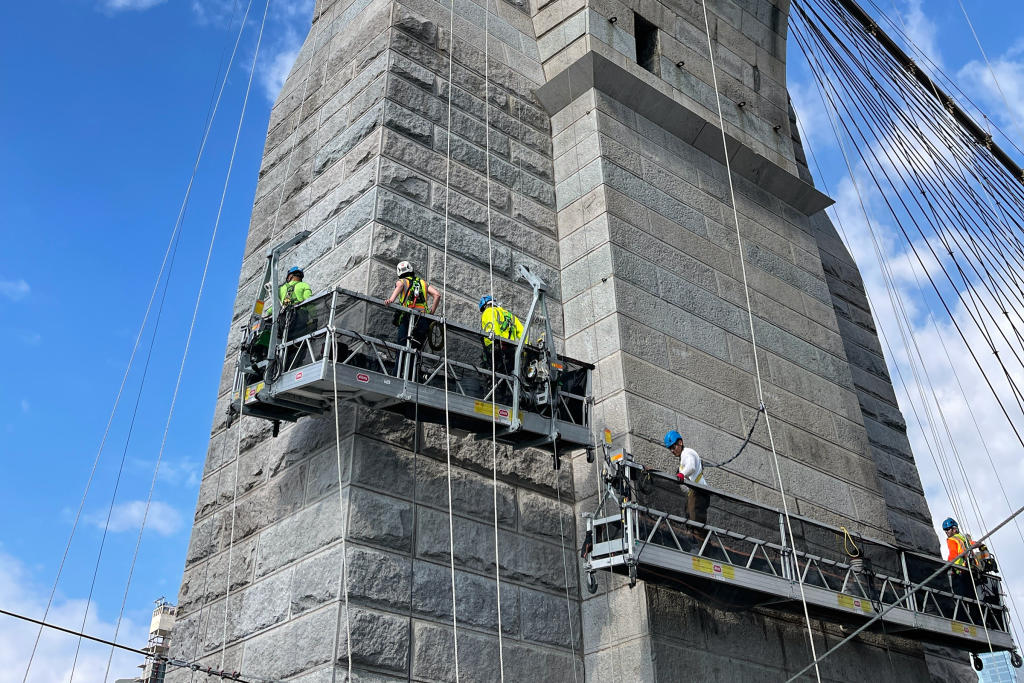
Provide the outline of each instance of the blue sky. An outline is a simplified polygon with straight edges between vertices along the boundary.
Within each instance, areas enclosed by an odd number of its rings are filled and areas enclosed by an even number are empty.
[[[232,0],[52,0],[6,4],[0,27],[0,216],[5,242],[0,252],[0,328],[9,365],[0,399],[0,439],[5,478],[0,511],[0,606],[41,615],[181,203],[201,136],[232,9]],[[254,52],[257,25],[251,17],[241,41],[187,213],[131,441],[124,445],[142,373],[130,374],[57,593],[53,619],[71,627],[80,622],[122,453],[125,463],[96,586],[88,631],[112,636],[191,317]],[[153,598],[176,598],[223,359],[224,344],[271,103],[307,30],[312,0],[273,2],[187,366],[119,639],[139,647],[143,644]],[[915,39],[1006,131],[1013,131],[1007,110],[992,85],[956,0],[896,1]],[[1024,33],[1018,1],[971,1],[969,10],[1012,106],[1024,123]],[[829,188],[850,232],[863,229],[848,176],[796,46],[790,49],[790,84]],[[17,680],[33,631],[0,618],[0,683]],[[31,680],[66,680],[74,643],[64,636],[50,636]],[[108,654],[101,648],[87,648],[76,681],[102,680]],[[946,502],[932,464],[918,455],[935,517],[945,517]],[[996,458],[1017,490],[1024,481],[1013,443],[1001,440]],[[873,255],[854,249],[870,287],[884,297]],[[111,679],[133,674],[133,658],[115,658]],[[139,360],[145,359],[153,326],[143,334]],[[995,435],[1007,431],[994,417],[985,427]],[[927,314],[922,312],[915,320],[926,333]],[[255,4],[251,15],[257,22],[263,5]],[[937,367],[940,383],[953,381]],[[965,443],[974,437],[963,425]]]

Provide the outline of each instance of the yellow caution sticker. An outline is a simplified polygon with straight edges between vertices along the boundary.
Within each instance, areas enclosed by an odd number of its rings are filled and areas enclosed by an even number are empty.
[[[475,401],[474,406],[474,411],[479,414],[497,418],[499,420],[510,421],[511,410],[488,402],[479,401]]]
[[[728,564],[714,562],[705,558],[693,557],[692,560],[693,569],[711,575],[717,579],[735,579],[735,575],[734,568]]]
[[[604,440],[606,444],[611,445],[612,441],[612,434],[610,430],[605,428],[604,433]]]
[[[979,635],[975,626],[955,621],[951,621],[951,628],[952,632],[958,635],[970,636],[975,638]]]
[[[261,300],[256,302],[255,309],[254,311],[256,316],[261,316],[264,309],[264,301]]]
[[[264,388],[265,384],[264,382],[260,382],[255,385],[247,387],[245,395],[245,402],[249,403],[253,402],[257,400],[257,394]]]
[[[843,594],[838,594],[838,603],[840,607],[862,611],[866,613],[872,613],[873,609],[869,600],[855,597]]]

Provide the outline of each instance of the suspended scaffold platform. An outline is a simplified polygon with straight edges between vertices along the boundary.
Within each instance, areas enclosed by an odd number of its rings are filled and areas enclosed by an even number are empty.
[[[278,292],[278,256],[304,238],[302,234],[268,251],[264,278],[246,326],[235,377],[232,412],[275,421],[295,421],[305,415],[324,413],[336,399],[395,413],[422,422],[445,424],[460,435],[472,434],[518,448],[534,447],[552,453],[557,469],[561,453],[592,448],[590,430],[592,365],[556,354],[548,315],[545,284],[521,265],[517,273],[533,287],[532,305],[522,325],[527,332],[536,331],[534,344],[526,344],[527,334],[514,343],[431,314],[385,303],[380,299],[341,288],[326,291],[293,305],[271,307],[270,292]],[[429,331],[422,349],[411,336],[401,344],[395,341],[400,316],[409,316],[408,330],[420,324]],[[490,344],[497,344],[495,369],[492,373]]]
[[[939,558],[920,554],[791,513],[792,537],[788,534],[784,511],[698,484],[681,485],[674,477],[639,466],[621,449],[606,449],[604,471],[605,493],[596,515],[586,515],[587,534],[583,549],[590,593],[597,590],[596,572],[603,570],[630,576],[632,586],[637,579],[677,589],[710,604],[728,608],[768,607],[802,613],[801,588],[810,616],[849,627],[858,627],[897,602],[870,630],[977,653],[993,651],[1013,651],[1014,665],[1020,665],[1000,577],[993,574],[975,574],[977,598],[972,587],[957,594],[949,574],[943,574],[915,591],[911,590],[943,565]],[[705,524],[686,517],[687,486],[705,493],[712,500]]]

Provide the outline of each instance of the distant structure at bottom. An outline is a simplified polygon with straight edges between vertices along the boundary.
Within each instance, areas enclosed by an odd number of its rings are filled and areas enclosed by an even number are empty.
[[[168,602],[165,598],[161,597],[155,601],[149,634],[149,640],[147,646],[143,649],[150,654],[144,664],[140,665],[143,671],[140,677],[134,679],[136,683],[163,683],[167,665],[165,660],[157,658],[165,657],[169,653],[171,632],[175,622],[177,610],[176,606]]]
[[[979,683],[1016,683],[1019,681],[1016,670],[1011,664],[1011,654],[1008,652],[996,652],[994,653],[984,653],[979,655],[984,664],[984,669],[978,673]]]

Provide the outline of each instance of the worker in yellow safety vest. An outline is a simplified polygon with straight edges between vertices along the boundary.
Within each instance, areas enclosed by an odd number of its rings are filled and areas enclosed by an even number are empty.
[[[309,285],[303,281],[304,275],[302,269],[297,266],[292,266],[286,276],[286,283],[280,286],[278,292],[284,311],[288,313],[288,307],[304,301],[312,296],[312,291]],[[312,331],[315,327],[315,308],[311,306],[297,308],[287,320],[288,328],[288,339],[294,339]],[[269,322],[266,328],[256,341],[257,354],[260,358],[265,357],[265,350],[269,343]],[[273,303],[263,309],[262,314],[265,319],[273,316]],[[265,284],[269,292],[270,283]]]
[[[485,335],[483,342],[485,347],[485,362],[489,367],[491,360],[491,333],[500,342],[495,350],[496,370],[508,374],[514,371],[515,353],[518,342],[523,336],[524,331],[522,322],[513,314],[496,303],[491,296],[485,296],[480,299],[479,308],[481,315],[481,328]],[[524,343],[529,343],[527,338]]]
[[[397,344],[405,346],[410,346],[417,349],[421,347],[426,340],[429,330],[430,321],[417,313],[435,313],[441,299],[441,292],[421,278],[417,277],[411,262],[403,261],[397,265],[398,278],[392,293],[384,302],[388,306],[396,302],[401,306],[412,310],[408,313],[404,312],[396,312],[394,322],[398,327]],[[397,377],[402,358],[396,360],[394,371]]]

